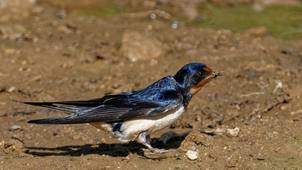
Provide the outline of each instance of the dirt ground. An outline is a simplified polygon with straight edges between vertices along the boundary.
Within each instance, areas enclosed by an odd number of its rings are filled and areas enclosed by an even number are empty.
[[[171,21],[164,13],[156,13],[157,19],[147,13],[132,13],[128,15],[105,17],[71,15],[57,8],[42,4],[32,10],[30,16],[19,19],[1,20],[0,27],[0,169],[147,169],[298,169],[302,169],[302,106],[301,102],[302,92],[302,41],[298,39],[287,41],[272,37],[260,28],[256,28],[239,33],[234,33],[228,30],[214,30],[191,26]],[[86,124],[80,125],[40,126],[25,123],[31,119],[65,115],[62,113],[49,111],[45,109],[28,106],[16,102],[13,100],[32,101],[80,100],[97,98],[103,95],[142,88],[166,75],[172,75],[183,65],[190,62],[201,62],[218,71],[222,71],[224,75],[209,84],[193,98],[187,111],[182,118],[168,128],[153,135],[153,145],[162,148],[173,148],[177,151],[158,157],[145,157],[140,145],[135,143],[120,144],[108,134]],[[186,155],[187,150],[195,150],[198,154],[197,160],[189,160]]]

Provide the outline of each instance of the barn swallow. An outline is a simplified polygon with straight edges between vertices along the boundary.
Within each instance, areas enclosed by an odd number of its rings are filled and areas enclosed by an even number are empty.
[[[57,118],[51,118],[31,120],[27,123],[42,124],[73,124],[88,123],[100,129],[109,131],[113,136],[117,138],[122,142],[127,142],[134,140],[143,145],[152,152],[161,153],[166,151],[164,150],[152,147],[150,143],[150,134],[156,131],[164,128],[170,125],[180,117],[187,108],[190,101],[195,94],[206,84],[216,77],[222,74],[218,72],[215,72],[204,64],[200,63],[192,63],[184,65],[174,76],[167,76],[140,90],[105,96],[100,98],[84,101],[70,101],[48,102],[22,102],[31,105],[44,107],[58,111],[69,113],[68,116]]]

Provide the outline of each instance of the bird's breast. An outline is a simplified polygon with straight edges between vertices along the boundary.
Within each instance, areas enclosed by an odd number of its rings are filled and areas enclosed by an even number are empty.
[[[183,106],[181,107],[175,111],[159,119],[155,120],[154,121],[154,130],[159,130],[166,127],[170,125],[178,119],[182,114],[185,110]]]

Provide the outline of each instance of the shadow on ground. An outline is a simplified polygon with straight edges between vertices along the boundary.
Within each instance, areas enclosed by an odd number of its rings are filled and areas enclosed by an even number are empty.
[[[131,153],[139,155],[144,157],[144,152],[143,150],[144,146],[136,142],[131,142],[123,144],[93,144],[77,145],[73,145],[54,147],[26,147],[25,153],[30,154],[36,156],[77,156],[94,154],[103,155],[107,155],[115,157],[126,157]],[[189,132],[179,134],[175,133],[168,132],[163,134],[160,138],[152,138],[152,146],[157,148],[169,150],[170,149],[175,149],[179,148],[182,142],[188,134]],[[165,141],[167,142],[162,142]]]

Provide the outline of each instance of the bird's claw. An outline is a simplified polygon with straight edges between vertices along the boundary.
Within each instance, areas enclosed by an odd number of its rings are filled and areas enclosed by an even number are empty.
[[[162,149],[155,148],[149,149],[149,148],[147,149],[143,149],[144,153],[144,155],[146,158],[155,159],[161,159],[169,157],[173,157],[175,155],[170,155],[171,153],[176,151],[176,149],[168,149],[170,150]]]

